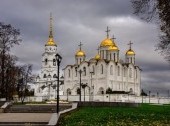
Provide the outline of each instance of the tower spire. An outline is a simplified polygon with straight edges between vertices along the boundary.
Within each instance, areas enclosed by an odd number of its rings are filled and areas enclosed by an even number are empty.
[[[49,34],[49,38],[53,38],[53,33],[52,20],[52,13],[50,13],[50,23]]]

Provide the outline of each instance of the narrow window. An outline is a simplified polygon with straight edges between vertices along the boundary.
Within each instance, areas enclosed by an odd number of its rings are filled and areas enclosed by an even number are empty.
[[[53,66],[56,66],[56,61],[57,60],[53,59]]]
[[[70,68],[68,71],[68,77],[70,77]]]
[[[103,74],[103,65],[101,63],[101,74]]]
[[[48,60],[46,58],[45,61],[45,65],[47,65]]]
[[[118,66],[118,76],[120,76],[120,66]]]
[[[45,73],[43,77],[46,78],[46,74]]]
[[[84,76],[86,76],[86,67],[83,67],[84,72]]]
[[[93,76],[95,73],[95,69],[93,65]]]
[[[110,75],[113,75],[113,65],[111,65],[110,68]]]

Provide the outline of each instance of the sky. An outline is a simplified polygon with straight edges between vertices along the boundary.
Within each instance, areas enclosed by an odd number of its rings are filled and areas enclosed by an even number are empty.
[[[113,34],[116,38],[116,43],[120,50],[120,57],[123,61],[125,58],[125,53],[129,47],[128,45],[129,41],[133,42],[132,47],[136,54],[136,64],[142,69],[142,73],[141,78],[142,87],[147,93],[150,89],[153,92],[162,92],[166,93],[170,88],[170,66],[159,53],[158,51],[155,51],[155,46],[159,41],[159,29],[158,25],[151,22],[147,23],[143,21],[138,17],[133,14],[133,9],[130,0],[0,0],[0,22],[4,22],[6,24],[10,24],[16,28],[20,29],[22,41],[20,45],[12,48],[11,52],[19,58],[19,64],[33,64],[33,74],[39,74],[41,67],[41,57],[44,50],[44,46],[48,39],[49,29],[49,23],[50,11],[53,15],[53,23],[54,39],[58,46],[57,48],[59,53],[63,56],[62,64],[62,68],[69,64],[74,64],[75,60],[74,56],[79,47],[80,40],[83,44],[82,48],[85,52],[88,59],[93,58],[97,53],[97,49],[100,44],[106,37],[106,29],[107,25],[110,28],[111,32],[109,33],[112,38]]]

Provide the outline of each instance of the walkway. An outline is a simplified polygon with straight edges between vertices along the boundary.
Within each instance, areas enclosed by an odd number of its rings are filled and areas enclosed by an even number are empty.
[[[0,113],[0,122],[49,122],[50,119],[52,115],[52,113]]]

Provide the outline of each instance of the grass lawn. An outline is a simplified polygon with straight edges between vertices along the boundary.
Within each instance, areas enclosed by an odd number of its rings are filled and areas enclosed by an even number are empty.
[[[59,123],[60,126],[170,126],[170,105],[156,105],[142,104],[141,107],[136,108],[118,107],[83,107],[78,110],[67,115],[62,118],[61,119]]]

